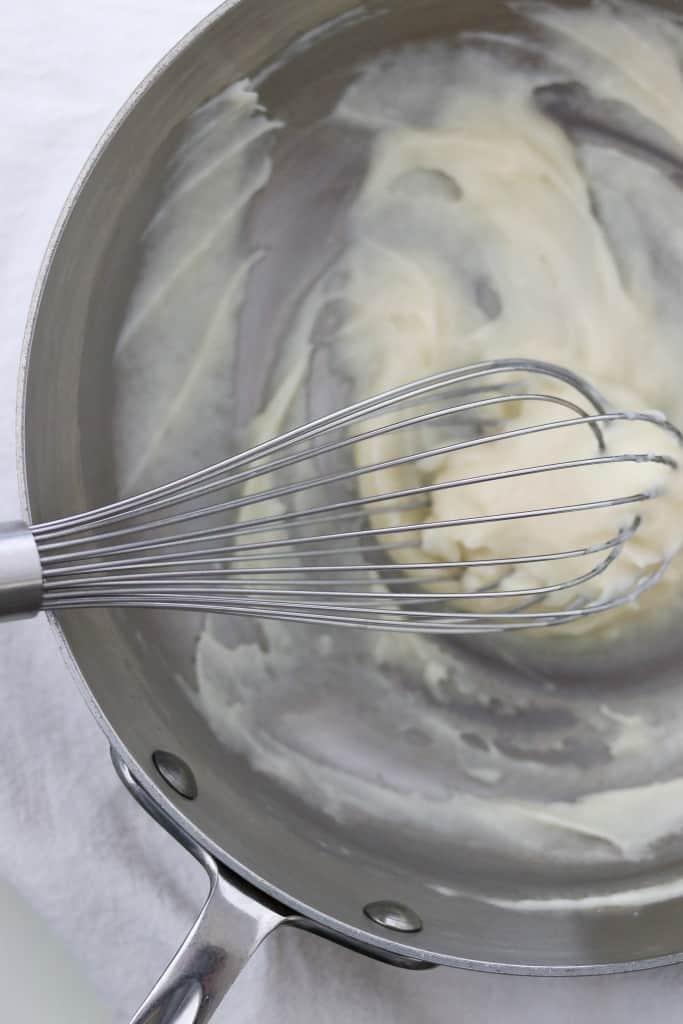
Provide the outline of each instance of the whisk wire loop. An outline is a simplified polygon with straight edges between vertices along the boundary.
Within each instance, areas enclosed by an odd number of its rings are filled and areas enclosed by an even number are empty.
[[[525,629],[565,623],[631,602],[660,579],[672,556],[668,553],[615,591],[595,586],[637,537],[648,503],[659,495],[654,485],[601,498],[474,511],[466,505],[463,516],[438,515],[440,496],[510,485],[547,477],[549,497],[555,493],[553,481],[569,473],[606,472],[629,463],[675,471],[679,463],[671,454],[649,450],[609,451],[609,431],[619,424],[650,424],[683,443],[681,432],[657,413],[611,410],[592,386],[570,370],[528,359],[490,361],[438,374],[358,402],[182,478],[95,509],[31,527],[43,571],[43,607],[51,609],[99,606],[186,609],[336,626],[456,634]],[[552,519],[562,536],[561,519],[621,510],[621,523],[590,543],[532,551],[489,551],[461,542],[475,528]],[[510,442],[574,435],[581,438],[576,457],[519,465],[506,462]],[[500,449],[500,467],[454,473],[459,461]],[[544,563],[567,563],[566,575],[549,583],[533,574]],[[531,422],[518,416],[519,409],[535,412]],[[547,391],[534,386],[544,378]]]

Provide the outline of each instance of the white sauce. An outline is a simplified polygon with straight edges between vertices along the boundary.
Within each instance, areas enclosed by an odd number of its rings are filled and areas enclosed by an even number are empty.
[[[541,10],[540,20],[559,34],[553,45],[562,73],[532,70],[478,48],[454,59],[440,50],[404,53],[368,69],[342,100],[336,117],[375,131],[370,166],[352,213],[347,258],[349,317],[337,346],[363,397],[454,366],[510,355],[549,360],[576,369],[622,409],[662,407],[681,420],[683,407],[677,382],[679,327],[663,318],[651,276],[657,248],[647,241],[659,228],[662,208],[668,208],[667,243],[683,251],[683,223],[670,214],[683,211],[683,195],[662,173],[613,149],[575,146],[559,125],[536,104],[534,90],[557,89],[567,110],[568,83],[578,82],[592,95],[580,99],[584,116],[598,118],[605,99],[627,103],[633,136],[643,131],[640,119],[665,134],[671,151],[683,159],[683,86],[676,54],[655,18],[631,14],[627,21],[602,10],[571,12]],[[680,544],[683,515],[683,476],[659,467],[624,463],[437,491],[423,517],[426,522],[599,500],[665,486],[667,495],[647,504],[569,515],[422,532],[418,547],[393,554],[405,560],[446,560],[579,549],[606,540],[642,512],[642,526],[619,558],[581,593],[601,600],[622,592]],[[515,468],[590,457],[596,448],[589,430],[551,431],[441,456],[420,474],[414,464],[362,479],[363,493],[372,494]],[[607,430],[608,453],[661,451],[676,458],[678,441],[650,424],[630,422]],[[504,581],[505,590],[553,585],[592,569],[594,558],[517,567]],[[561,410],[527,402],[519,413],[510,413],[500,429],[513,429],[563,417]],[[381,462],[397,455],[400,438],[388,433],[362,446],[362,462]],[[682,578],[680,560],[647,602],[667,608]],[[492,570],[469,569],[459,583],[466,590],[484,589]],[[406,513],[374,516],[378,526],[415,522]],[[633,201],[642,207],[642,223],[629,226],[626,212]],[[612,211],[602,223],[594,216],[606,190]],[[540,379],[537,390],[567,396],[566,390]],[[587,628],[611,626],[614,616],[592,619]],[[545,602],[567,603],[561,592]]]
[[[240,241],[247,205],[271,175],[266,139],[279,125],[260,113],[257,96],[246,83],[238,83],[202,108],[191,119],[185,139],[174,160],[162,204],[145,233],[145,257],[140,282],[134,293],[115,353],[117,392],[115,434],[120,489],[125,495],[223,457],[226,445],[215,425],[226,420],[233,400],[225,389],[224,367],[231,359],[236,329],[236,316],[242,303],[248,274],[259,254],[241,251]]]
[[[333,337],[334,351],[363,395],[442,368],[502,355],[532,356],[573,366],[625,408],[658,408],[682,422],[680,330],[683,319],[683,193],[667,159],[683,160],[683,27],[628,4],[569,11],[535,5],[519,8],[543,36],[544,61],[529,62],[534,47],[511,39],[473,42],[456,52],[442,45],[404,50],[366,68],[344,95],[329,122],[372,138],[367,172],[349,214],[346,249],[322,276],[311,266],[311,285],[289,319],[269,401],[250,429],[255,442],[301,419],[301,392],[309,370],[314,326],[330,301],[342,300],[347,314]],[[414,637],[342,635],[270,622],[237,628],[231,620],[208,618],[197,645],[197,703],[222,741],[279,784],[341,824],[412,829],[448,848],[563,866],[623,865],[653,858],[662,840],[683,835],[680,722],[658,696],[636,707],[600,692],[573,702],[551,681],[512,688],[465,650]],[[249,86],[239,84],[194,116],[172,172],[169,193],[150,229],[146,264],[117,353],[119,470],[123,491],[176,475],[225,454],[215,438],[232,409],[222,370],[232,362],[245,283],[256,258],[242,243],[251,198],[268,183],[271,167],[266,140],[273,127]],[[647,510],[647,525],[605,588],[616,587],[678,544],[682,493],[677,483]],[[535,87],[578,82],[590,91],[591,134],[572,139],[531,97]],[[681,559],[628,619],[680,607]],[[609,492],[657,483],[639,467],[610,479]],[[636,443],[662,451],[664,437],[634,429],[627,442],[615,431],[612,450]],[[483,547],[523,545],[526,536],[489,532],[469,541]],[[595,520],[587,530],[575,524],[565,545],[576,546],[613,524]],[[603,626],[600,644],[628,637],[622,619]],[[583,896],[586,908],[620,900],[612,888]],[[576,443],[553,438],[553,454],[579,456]],[[627,141],[605,140],[605,126],[617,123]],[[663,887],[642,889],[642,901],[662,899]],[[583,485],[594,495],[595,481],[566,483],[573,497]],[[531,899],[513,904],[530,909],[549,903]],[[526,463],[547,454],[543,448],[524,454]],[[638,904],[639,895],[626,894],[624,905]],[[470,492],[471,511],[484,500]],[[229,436],[228,450],[246,440]],[[453,535],[446,552],[464,541]]]

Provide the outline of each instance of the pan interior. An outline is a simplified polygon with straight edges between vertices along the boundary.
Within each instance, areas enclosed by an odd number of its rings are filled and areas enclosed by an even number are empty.
[[[372,642],[364,636],[227,619],[209,622],[188,614],[99,611],[59,615],[59,627],[109,730],[150,776],[152,751],[167,748],[188,759],[199,781],[199,798],[176,808],[224,859],[268,888],[343,927],[386,939],[363,915],[364,904],[381,898],[397,898],[420,913],[426,928],[407,945],[437,959],[565,969],[641,961],[675,954],[683,944],[678,888],[682,848],[675,830],[653,846],[634,840],[626,854],[603,820],[576,832],[569,807],[589,794],[645,787],[626,812],[646,822],[653,807],[681,800],[676,768],[680,760],[679,639],[669,630],[632,636],[603,655],[569,637],[529,654],[517,645],[420,642],[388,635]],[[98,155],[67,218],[47,273],[33,328],[26,380],[25,445],[27,492],[33,519],[47,519],[116,497],[114,353],[137,283],[148,270],[145,232],[169,187],[169,168],[184,141],[187,115],[241,77],[252,76],[267,114],[283,123],[272,149],[272,175],[249,207],[245,243],[268,252],[248,282],[234,355],[222,368],[228,427],[213,429],[200,447],[177,448],[163,468],[170,476],[229,453],[271,392],[278,373],[278,341],[305,282],[300,268],[329,261],[340,242],[340,214],[354,198],[369,158],[366,139],[330,132],[327,117],[364,62],[400,45],[454,45],[464,32],[519,32],[521,16],[505,4],[398,3],[355,9],[333,1],[315,4],[282,3],[275,26],[266,3],[245,2],[227,7],[188,42],[141,96]],[[322,346],[301,390],[302,411],[320,412],[339,399],[338,383]],[[207,630],[214,674],[223,664],[224,708],[207,719],[205,693],[197,695],[197,651],[207,656]],[[246,693],[236,652],[263,665],[263,686]],[[487,815],[488,842],[473,842],[467,829],[468,813]],[[552,823],[540,821],[536,806],[553,792]],[[618,896],[647,887],[651,899]],[[491,751],[504,769],[491,775]]]

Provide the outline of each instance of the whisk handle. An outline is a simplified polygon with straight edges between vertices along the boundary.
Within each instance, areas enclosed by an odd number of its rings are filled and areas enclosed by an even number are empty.
[[[37,544],[29,528],[22,522],[11,522],[0,525],[0,620],[29,617],[37,613],[41,608],[43,587],[43,576]]]

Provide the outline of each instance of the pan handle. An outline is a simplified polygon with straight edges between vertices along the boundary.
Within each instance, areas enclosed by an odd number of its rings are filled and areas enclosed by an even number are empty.
[[[262,941],[279,926],[291,919],[283,908],[267,905],[250,893],[247,886],[229,875],[211,856],[182,831],[148,795],[116,752],[112,750],[112,760],[121,779],[137,801],[201,863],[207,872],[210,882],[209,895],[196,922],[150,994],[132,1019],[131,1024],[202,1024],[210,1020],[225,994]]]
[[[263,939],[282,923],[283,917],[259,905],[253,898],[241,892],[225,878],[215,863],[209,896],[194,926],[146,1000],[132,1019],[131,1024],[202,1024],[210,1019],[224,996]]]

